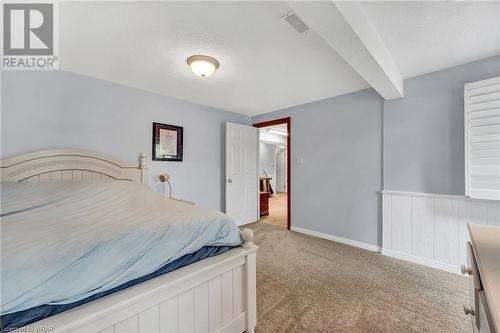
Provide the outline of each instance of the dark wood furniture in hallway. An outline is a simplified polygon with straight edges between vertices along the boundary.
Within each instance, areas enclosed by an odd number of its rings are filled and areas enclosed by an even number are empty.
[[[270,177],[259,176],[260,186],[260,191],[263,192],[267,192],[271,195],[275,194],[272,188],[271,183],[272,178]]]
[[[270,194],[269,192],[261,191],[260,194],[260,216],[265,216],[269,215],[269,202]]]

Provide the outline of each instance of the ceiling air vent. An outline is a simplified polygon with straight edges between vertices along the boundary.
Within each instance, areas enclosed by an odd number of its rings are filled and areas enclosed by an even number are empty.
[[[291,26],[298,32],[300,33],[304,33],[309,30],[309,27],[292,11],[287,14],[283,16],[282,15],[282,19],[288,23]]]

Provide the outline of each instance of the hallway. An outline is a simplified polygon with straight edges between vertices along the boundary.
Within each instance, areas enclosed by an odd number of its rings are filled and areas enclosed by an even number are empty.
[[[262,222],[286,228],[287,226],[287,192],[279,192],[269,198],[269,216],[261,216],[260,222]]]

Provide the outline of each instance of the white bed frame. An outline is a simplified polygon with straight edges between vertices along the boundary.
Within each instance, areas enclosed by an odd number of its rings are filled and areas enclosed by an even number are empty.
[[[253,234],[249,230],[242,233],[244,244],[240,247],[203,260],[135,286],[18,329],[19,332],[57,332],[114,333],[131,332],[144,333],[177,332],[181,333],[198,332],[253,332],[256,325],[256,246],[252,244]],[[111,179],[148,184],[146,156],[140,154],[137,162],[125,162],[116,160],[107,156],[87,151],[62,149],[35,152],[0,160],[1,181],[28,182],[63,182],[90,179]]]

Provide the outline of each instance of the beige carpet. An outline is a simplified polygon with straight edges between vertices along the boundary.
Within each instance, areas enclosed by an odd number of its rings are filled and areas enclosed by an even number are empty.
[[[270,214],[267,216],[261,216],[260,222],[268,223],[286,228],[287,226],[287,193],[281,192],[275,194],[269,198],[269,210]]]
[[[277,226],[257,222],[246,226],[254,230],[256,237],[255,242],[260,248],[257,254],[257,286],[258,318],[256,331],[260,333],[271,332],[471,332],[470,320],[462,313],[462,304],[468,301],[468,280],[464,277],[387,257],[379,254],[337,243],[292,232]]]

